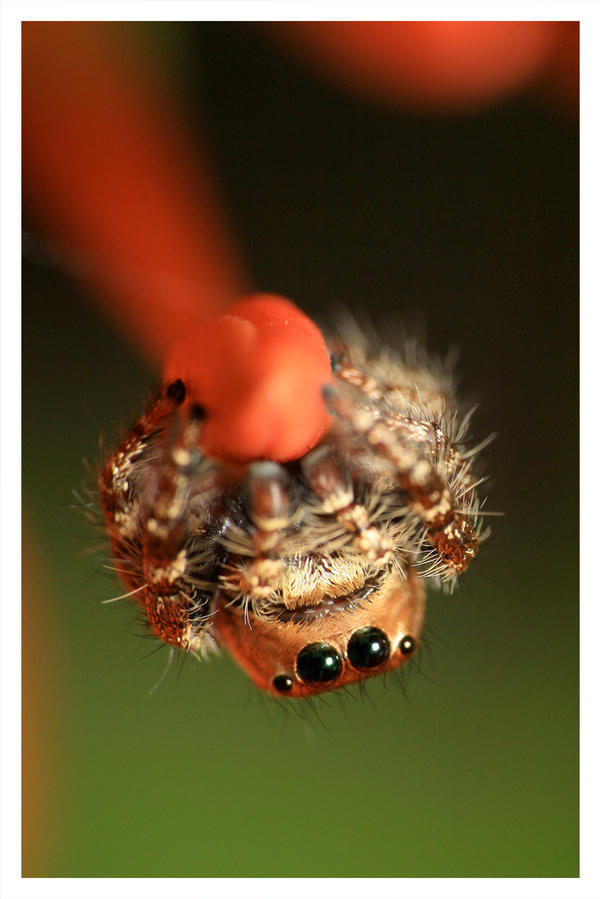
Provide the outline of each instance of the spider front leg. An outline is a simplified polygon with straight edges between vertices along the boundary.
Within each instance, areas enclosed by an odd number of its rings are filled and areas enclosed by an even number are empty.
[[[149,624],[156,636],[166,643],[188,651],[204,654],[215,646],[211,625],[213,596],[216,588],[210,581],[202,582],[203,571],[212,564],[211,543],[206,537],[205,514],[217,481],[215,468],[200,453],[198,446],[203,415],[197,408],[192,407],[190,414],[182,426],[180,437],[168,451],[158,484],[156,495],[144,524],[142,535],[143,572],[145,580],[144,605]]]
[[[137,567],[130,563],[138,558],[141,552],[141,500],[138,482],[141,469],[151,443],[171,422],[175,412],[185,398],[185,387],[179,379],[166,386],[153,401],[145,413],[130,431],[104,466],[98,478],[98,489],[104,516],[115,559],[125,567],[119,568],[119,572],[126,585],[136,590],[140,585]]]
[[[394,477],[423,526],[427,540],[436,550],[449,576],[457,575],[464,571],[478,551],[479,541],[471,523],[457,507],[452,491],[432,460],[430,452],[425,453],[421,445],[407,438],[401,430],[391,430],[377,410],[355,404],[346,396],[339,395],[333,388],[325,388],[325,395],[330,411],[348,424],[355,433],[363,437],[373,450],[392,463]]]

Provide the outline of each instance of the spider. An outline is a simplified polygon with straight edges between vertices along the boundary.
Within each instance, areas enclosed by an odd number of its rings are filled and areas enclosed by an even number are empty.
[[[203,659],[223,645],[260,689],[280,697],[304,697],[334,689],[403,665],[418,648],[425,611],[425,578],[451,591],[484,540],[473,460],[481,446],[467,449],[466,441],[470,414],[459,418],[451,377],[441,366],[422,361],[414,346],[401,355],[385,350],[372,355],[360,339],[350,343],[336,337],[328,341],[332,373],[322,392],[332,423],[319,443],[295,461],[279,463],[265,459],[242,465],[211,458],[200,449],[207,411],[191,396],[183,378],[168,380],[101,470],[97,483],[106,524],[120,575],[142,609],[153,633],[165,643]]]

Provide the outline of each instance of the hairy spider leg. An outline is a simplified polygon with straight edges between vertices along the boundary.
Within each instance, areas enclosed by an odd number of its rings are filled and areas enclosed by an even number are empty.
[[[175,425],[177,411],[185,399],[185,386],[178,380],[165,386],[126,436],[100,472],[98,486],[107,529],[120,575],[127,586],[138,591],[136,599],[143,607],[153,632],[168,644],[203,653],[212,640],[209,630],[210,614],[203,614],[207,600],[189,578],[187,545],[190,536],[184,513],[191,480],[197,481],[201,465],[206,463],[197,449],[200,421],[192,416],[184,425],[179,438],[166,453],[162,473],[152,491],[154,499],[149,509],[147,497],[150,470],[158,470],[155,455],[161,460],[165,452],[160,438]]]
[[[474,499],[474,489],[477,485],[469,463],[459,450],[455,442],[447,436],[441,424],[434,420],[411,417],[394,410],[399,394],[406,405],[426,405],[439,414],[447,429],[457,432],[455,437],[459,439],[464,432],[474,408],[464,419],[457,429],[456,414],[449,417],[442,411],[447,408],[448,398],[441,390],[437,391],[418,389],[410,377],[397,383],[383,385],[374,377],[356,366],[348,360],[348,347],[339,340],[333,344],[336,355],[335,375],[337,379],[358,389],[371,403],[392,407],[392,411],[382,409],[381,414],[389,430],[401,432],[408,442],[427,444],[438,472],[442,471],[446,482],[451,483],[454,498],[460,493],[464,505]]]
[[[437,551],[449,578],[463,572],[477,552],[479,541],[471,523],[456,507],[451,490],[432,460],[425,458],[417,443],[400,430],[391,431],[377,408],[367,408],[352,401],[349,396],[341,394],[327,386],[323,391],[330,412],[347,423],[356,434],[361,436],[375,449],[393,464],[395,479],[423,526],[428,541]]]
[[[216,646],[211,627],[211,605],[215,590],[203,589],[195,574],[198,569],[202,570],[203,557],[195,558],[195,545],[203,543],[202,509],[208,506],[210,495],[217,481],[217,470],[198,449],[204,413],[193,405],[182,424],[178,438],[168,450],[159,480],[156,495],[142,531],[143,570],[146,583],[144,602],[147,617],[154,634],[168,644],[203,655]],[[192,493],[199,512],[198,517],[190,513]]]
[[[103,512],[115,559],[120,563],[119,574],[128,588],[137,589],[142,583],[140,568],[132,563],[141,558],[141,511],[136,485],[138,471],[152,441],[173,422],[174,414],[185,398],[185,388],[180,380],[164,387],[150,405],[139,421],[135,424],[103,467],[98,477],[98,488]]]

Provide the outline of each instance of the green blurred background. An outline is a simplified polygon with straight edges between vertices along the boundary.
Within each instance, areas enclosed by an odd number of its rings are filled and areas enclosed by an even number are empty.
[[[26,533],[24,655],[37,676],[25,684],[24,719],[32,725],[40,755],[24,766],[24,795],[35,795],[35,813],[25,818],[23,874],[34,876],[576,876],[578,858],[578,122],[531,98],[517,97],[476,114],[447,118],[404,114],[357,102],[301,68],[250,24],[125,25],[177,93],[189,126],[203,135],[249,271],[259,289],[286,294],[321,322],[341,304],[360,317],[366,313],[393,343],[392,321],[401,320],[423,332],[430,351],[460,347],[458,368],[463,394],[481,403],[474,422],[475,438],[498,432],[482,461],[491,478],[489,508],[502,511],[491,538],[453,596],[430,592],[425,645],[403,675],[308,704],[280,704],[258,695],[228,658],[174,666],[150,697],[168,656],[141,632],[131,605],[100,602],[122,591],[97,547],[102,537],[73,505],[72,491],[86,477],[82,460],[99,461],[99,436],[135,419],[157,378],[96,312],[84,281],[59,269],[26,206],[23,293],[23,484]]]

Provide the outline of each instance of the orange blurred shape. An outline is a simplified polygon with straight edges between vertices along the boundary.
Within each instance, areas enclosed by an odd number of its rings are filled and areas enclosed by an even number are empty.
[[[534,79],[548,61],[559,39],[563,22],[466,21],[403,22],[290,22],[273,24],[268,27],[317,68],[360,96],[393,104],[440,112],[471,111],[522,88]]]
[[[167,93],[135,42],[136,26],[129,23],[93,22],[25,22],[22,34],[23,170],[26,201],[42,228],[74,250],[75,258],[90,259],[98,298],[129,339],[154,361],[161,363],[169,343],[245,289],[201,153],[191,151],[191,143]]]
[[[537,91],[540,96],[548,100],[564,112],[571,114],[579,114],[579,78],[580,66],[579,39],[580,25],[578,21],[560,22],[561,29],[559,41],[549,61],[547,69],[544,70],[537,86]]]
[[[276,295],[264,294],[245,298],[228,307],[227,314],[212,320],[174,345],[164,368],[164,378],[167,383],[181,378],[186,386],[186,403],[200,403],[207,413],[202,445],[207,454],[218,458],[245,462],[258,459],[287,461],[300,457],[317,443],[328,427],[328,419],[322,396],[322,386],[331,379],[329,353],[317,326],[289,301]]]

